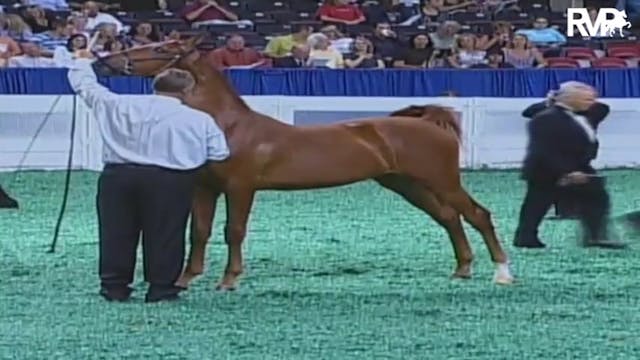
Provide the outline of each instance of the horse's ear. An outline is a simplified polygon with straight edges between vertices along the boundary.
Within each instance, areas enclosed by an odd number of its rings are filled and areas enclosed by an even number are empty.
[[[190,49],[192,49],[198,46],[204,40],[205,36],[205,35],[203,32],[192,37],[185,42],[186,47]]]
[[[391,117],[397,116],[408,117],[422,117],[425,111],[425,110],[424,106],[412,105],[405,108],[396,111],[390,114]]]

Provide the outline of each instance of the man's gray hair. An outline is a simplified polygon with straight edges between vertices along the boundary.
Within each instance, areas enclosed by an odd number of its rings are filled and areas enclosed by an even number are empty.
[[[568,81],[561,84],[559,88],[555,93],[555,99],[561,102],[568,97],[570,97],[583,92],[593,92],[596,90],[592,86],[578,81]]]
[[[314,33],[309,36],[307,40],[307,43],[310,48],[315,50],[321,41],[329,41],[329,38],[325,35],[321,33]]]

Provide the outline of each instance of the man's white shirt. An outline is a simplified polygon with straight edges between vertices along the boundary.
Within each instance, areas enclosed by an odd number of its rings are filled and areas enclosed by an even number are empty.
[[[202,165],[208,160],[220,161],[229,157],[230,153],[225,136],[210,115],[182,104],[179,99],[160,95],[136,96],[115,94],[99,83],[91,65],[94,60],[86,59],[73,59],[72,55],[62,47],[55,50],[54,58],[58,66],[69,68],[68,79],[73,90],[82,98],[89,108],[99,128],[104,143],[103,158],[104,163],[131,163],[145,165],[154,165],[172,169],[183,170],[193,169]]]

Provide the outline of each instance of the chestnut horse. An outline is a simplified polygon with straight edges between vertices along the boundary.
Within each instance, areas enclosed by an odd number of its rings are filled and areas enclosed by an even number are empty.
[[[217,289],[233,290],[243,270],[242,243],[245,237],[248,219],[257,190],[292,190],[331,187],[372,179],[384,187],[400,195],[408,202],[426,213],[447,230],[452,243],[457,265],[453,277],[470,278],[473,255],[461,223],[460,215],[481,234],[496,267],[494,281],[499,284],[510,284],[513,280],[506,255],[495,233],[489,211],[472,199],[462,187],[459,166],[460,128],[451,109],[433,105],[408,107],[385,117],[356,120],[327,126],[295,127],[252,111],[235,91],[224,75],[210,66],[197,50],[199,37],[183,41],[172,41],[134,48],[99,59],[100,64],[122,74],[151,76],[171,67],[189,70],[196,80],[196,86],[187,104],[211,115],[223,130],[228,140],[231,156],[224,162],[208,164],[200,173],[194,196],[191,229],[191,247],[187,265],[177,284],[185,287],[204,270],[206,245],[211,233],[216,203],[221,194],[225,195],[227,215],[225,229],[225,240],[228,247],[228,261]]]

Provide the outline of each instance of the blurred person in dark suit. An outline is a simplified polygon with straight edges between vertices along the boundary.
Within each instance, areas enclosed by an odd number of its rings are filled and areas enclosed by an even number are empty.
[[[518,227],[516,231],[514,243],[515,247],[534,248],[542,248],[546,245],[538,238],[538,228],[547,212],[560,193],[567,194],[580,204],[577,215],[581,222],[585,237],[582,245],[612,248],[620,248],[625,246],[621,243],[608,240],[608,217],[610,209],[610,200],[604,185],[604,179],[597,176],[595,169],[590,164],[597,154],[599,145],[596,135],[596,129],[609,113],[609,106],[596,101],[596,91],[590,86],[579,82],[571,81],[562,84],[559,89],[545,105],[539,104],[530,110],[533,119],[528,123],[529,143],[524,163],[522,177],[527,183],[527,192],[521,208]]]
[[[273,63],[274,67],[281,68],[298,68],[305,67],[310,53],[310,48],[306,45],[294,45],[291,51],[291,55],[279,58],[275,58]]]
[[[0,209],[5,208],[18,208],[19,206],[18,202],[7,194],[4,189],[0,185]]]

